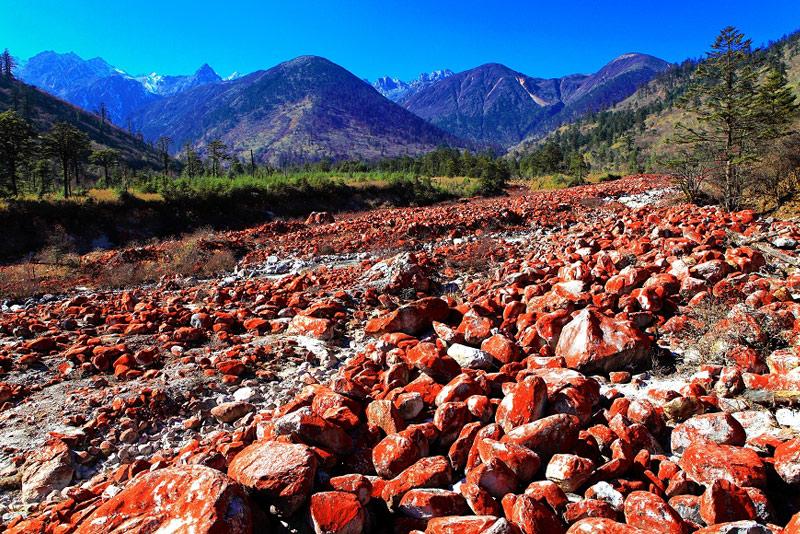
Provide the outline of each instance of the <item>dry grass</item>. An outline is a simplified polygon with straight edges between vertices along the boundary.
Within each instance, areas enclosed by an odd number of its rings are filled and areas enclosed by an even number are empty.
[[[57,245],[50,245],[38,253],[34,261],[4,267],[0,267],[0,296],[13,299],[22,299],[48,292],[64,291],[74,286],[75,280],[99,288],[124,288],[157,281],[166,278],[191,276],[208,277],[233,270],[237,261],[235,254],[208,229],[202,229],[179,240],[166,243],[156,254],[143,258],[132,255],[130,260],[125,260],[123,255],[118,255],[107,264],[101,264],[97,253],[81,257]]]

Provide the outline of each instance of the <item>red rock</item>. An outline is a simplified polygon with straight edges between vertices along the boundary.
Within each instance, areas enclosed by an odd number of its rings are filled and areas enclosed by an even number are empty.
[[[566,534],[650,534],[649,531],[640,529],[636,527],[616,522],[612,520],[604,518],[587,518],[579,521],[573,525],[568,529]]]
[[[380,428],[386,435],[397,433],[405,427],[405,422],[400,416],[392,401],[388,400],[374,400],[366,407],[366,413],[367,421],[370,427]]]
[[[502,515],[502,509],[496,500],[487,491],[474,483],[462,482],[459,487],[461,493],[464,497],[469,507],[475,515],[490,515],[497,516]]]
[[[793,515],[791,519],[784,529],[784,533],[789,534],[796,532],[800,532],[800,512],[796,513],[798,514]]]
[[[194,532],[212,534],[216,533],[247,534],[253,531],[250,506],[243,490],[236,483],[219,471],[199,465],[186,465],[173,467],[143,474],[132,481],[119,493],[104,503],[79,523],[75,532],[82,534],[141,534],[185,529]]]
[[[258,317],[254,317],[247,320],[243,322],[243,326],[246,330],[263,331],[267,330],[269,327],[269,321]]]
[[[534,376],[528,376],[518,383],[511,385],[509,393],[505,396],[497,409],[496,416],[496,422],[508,433],[514,428],[537,420],[541,418],[545,410],[547,398],[547,386],[541,378]]]
[[[281,435],[291,436],[309,445],[315,445],[338,454],[344,454],[350,452],[353,447],[353,441],[344,429],[323,419],[312,412],[310,408],[306,407],[297,410],[273,421],[273,428],[276,436]]]
[[[442,445],[447,446],[453,443],[458,436],[464,426],[470,422],[472,417],[465,402],[447,402],[437,407],[434,416],[433,422],[436,427],[440,431],[439,440]]]
[[[365,476],[358,474],[351,474],[333,477],[329,481],[330,486],[335,490],[347,492],[356,495],[362,505],[366,505],[371,499],[373,487],[369,479]]]
[[[568,367],[584,372],[608,372],[624,370],[637,367],[649,358],[650,340],[627,321],[612,319],[592,309],[584,309],[567,324],[562,331],[556,349],[556,356],[565,358]]]
[[[781,444],[775,449],[774,458],[774,463],[775,469],[778,474],[786,483],[795,485],[800,484],[800,438],[795,438]]]
[[[718,445],[709,441],[698,440],[687,447],[679,463],[691,478],[700,484],[709,485],[720,478],[741,487],[751,486],[765,489],[767,482],[766,470],[763,462],[755,451],[746,448],[727,445]]]
[[[482,425],[481,421],[475,421],[464,426],[456,439],[451,445],[448,451],[448,457],[454,469],[461,470],[466,466],[470,451],[476,442],[476,437],[481,429]]]
[[[471,309],[463,317],[462,321],[457,330],[459,332],[463,334],[465,342],[471,345],[479,345],[484,340],[491,336],[492,320],[487,317],[480,316]]]
[[[507,337],[501,334],[496,334],[484,340],[481,344],[481,349],[503,364],[513,362],[519,360],[520,352],[518,346],[511,340]]]
[[[387,483],[383,488],[382,497],[391,507],[395,507],[405,493],[410,490],[416,488],[442,487],[450,483],[452,475],[449,463],[444,456],[433,456],[420,459]]]
[[[204,331],[202,329],[191,327],[181,327],[176,329],[173,335],[174,339],[179,342],[196,342],[204,339],[205,335]]]
[[[366,520],[366,511],[356,496],[351,493],[336,491],[315,493],[311,498],[310,507],[311,524],[316,534],[360,534],[364,532]]]
[[[312,317],[301,315],[297,315],[292,318],[290,325],[291,330],[304,335],[308,335],[321,340],[331,340],[334,336],[334,322],[329,319]]]
[[[433,378],[446,382],[450,380],[461,372],[461,368],[455,360],[444,354],[442,349],[431,343],[424,342],[417,345],[407,351],[406,356],[407,362],[426,374]]]
[[[443,387],[437,395],[435,401],[437,406],[447,402],[455,402],[464,401],[471,396],[476,395],[481,395],[485,392],[483,388],[472,376],[465,374],[460,374]]]
[[[424,436],[420,430],[412,428],[387,436],[373,448],[372,455],[373,464],[377,474],[385,478],[393,478],[420,459],[427,450],[427,443]]]
[[[368,322],[364,331],[369,334],[380,334],[388,332],[401,332],[411,335],[415,335],[430,327],[433,321],[443,321],[449,314],[449,307],[445,301],[436,297],[428,297],[400,307],[386,316],[373,319]]]
[[[720,412],[693,416],[693,417],[675,427],[671,435],[671,446],[673,454],[681,454],[690,445],[697,440],[705,438],[719,444],[723,444],[741,446],[745,444],[746,436],[744,429],[738,421],[728,413]]]
[[[545,475],[547,479],[553,482],[557,485],[566,493],[570,493],[574,492],[584,484],[591,476],[594,471],[594,464],[591,460],[572,454],[554,454],[550,460],[547,466]]]
[[[40,337],[25,344],[26,348],[33,351],[46,354],[53,350],[57,349],[57,343],[55,339],[50,337]]]
[[[690,531],[682,518],[669,504],[656,494],[645,491],[634,491],[627,496],[624,505],[625,520],[628,525],[650,532],[661,532],[667,534],[685,534]]]
[[[481,515],[483,516],[455,516],[434,518],[429,521],[424,534],[481,534],[485,532],[494,524],[498,521],[498,517]]]
[[[756,518],[756,510],[748,494],[745,490],[730,482],[721,479],[713,482],[706,490],[700,498],[700,516],[707,525],[744,520],[752,520]]]
[[[555,512],[560,512],[564,510],[569,501],[563,490],[553,482],[548,480],[533,481],[523,492],[539,502],[547,503]]]
[[[284,443],[273,441],[257,441],[245,448],[234,457],[228,468],[229,476],[243,485],[252,489],[265,498],[282,514],[291,515],[305,502],[311,492],[317,467],[316,457],[309,448],[303,445]]]
[[[476,442],[478,453],[483,463],[488,463],[495,458],[507,466],[515,475],[519,482],[526,483],[531,480],[539,469],[541,462],[537,454],[531,450],[525,447],[511,443],[504,443],[491,439],[485,438]]]
[[[544,314],[537,319],[535,326],[537,334],[552,348],[555,349],[564,326],[572,320],[568,310],[562,309],[550,313]]]
[[[564,532],[564,528],[556,516],[550,508],[527,495],[507,495],[503,500],[503,507],[506,517],[510,521],[520,529],[522,533],[527,534],[549,533],[558,534]]]
[[[515,428],[502,438],[503,442],[512,443],[524,446],[534,451],[541,457],[548,458],[554,454],[571,450],[578,438],[579,425],[576,417],[564,414],[556,414]]]
[[[400,501],[398,511],[410,517],[421,519],[429,519],[435,517],[454,516],[468,514],[467,504],[463,496],[458,493],[449,490],[430,488],[425,489],[412,489],[405,494]]]
[[[337,393],[326,388],[322,388],[314,392],[313,400],[311,407],[312,411],[324,419],[345,429],[351,429],[357,427],[360,422],[359,413],[361,410],[359,403],[343,395]]]
[[[514,493],[519,485],[519,481],[515,474],[507,465],[496,458],[492,458],[487,462],[482,463],[470,470],[467,474],[466,480],[469,483],[477,485],[485,490],[493,497],[498,499],[509,493]]]
[[[581,501],[567,504],[566,509],[563,515],[565,521],[569,524],[573,523],[585,518],[592,517],[600,517],[615,520],[618,518],[619,514],[610,504],[604,501],[595,499],[588,498]]]

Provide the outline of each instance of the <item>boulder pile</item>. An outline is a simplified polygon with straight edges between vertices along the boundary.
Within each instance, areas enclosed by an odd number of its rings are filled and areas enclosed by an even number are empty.
[[[663,177],[633,177],[605,184],[536,195],[400,210],[380,210],[363,217],[317,217],[277,235],[269,250],[253,249],[240,268],[257,270],[270,254],[295,252],[302,239],[317,249],[321,242],[347,260],[278,276],[252,276],[92,296],[78,294],[8,311],[0,317],[0,365],[4,371],[4,412],[32,403],[43,383],[19,382],[24,369],[56,368],[46,379],[55,384],[81,379],[88,391],[136,385],[136,395],[117,399],[71,434],[53,432],[47,447],[27,459],[19,458],[22,494],[36,505],[5,523],[8,533],[125,532],[259,532],[479,534],[590,533],[800,533],[800,366],[800,265],[794,248],[800,229],[793,223],[760,219],[753,213],[682,204],[630,208],[613,199],[667,187]],[[192,438],[94,472],[81,479],[77,464],[99,462],[103,441],[116,448],[127,429],[142,436],[202,397],[201,389],[225,399],[185,424]],[[320,351],[350,350],[325,373],[307,372],[298,386],[270,405],[240,390],[273,381],[301,347],[321,365]],[[184,399],[168,392],[162,381],[178,375],[203,375]],[[391,252],[378,253],[379,232],[384,243]],[[351,259],[361,245],[370,255]],[[363,231],[360,243],[345,239]]]

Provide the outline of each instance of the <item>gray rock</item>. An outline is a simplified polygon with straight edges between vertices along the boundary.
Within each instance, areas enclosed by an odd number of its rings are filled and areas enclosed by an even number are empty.
[[[221,404],[211,409],[210,413],[219,421],[223,423],[232,423],[255,409],[253,405],[249,403],[240,401],[234,401]]]
[[[456,343],[448,347],[447,355],[454,359],[462,368],[479,369],[488,369],[493,367],[493,358],[487,353],[479,349]]]

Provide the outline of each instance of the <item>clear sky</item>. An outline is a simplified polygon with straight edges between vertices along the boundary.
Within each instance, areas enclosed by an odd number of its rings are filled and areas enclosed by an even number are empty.
[[[167,74],[189,74],[206,61],[223,76],[235,71],[243,73],[266,68],[299,55],[312,54],[326,57],[361,77],[372,79],[386,74],[408,79],[421,72],[444,68],[460,71],[488,62],[498,62],[533,76],[549,77],[578,72],[593,72],[614,57],[627,52],[645,52],[673,62],[702,55],[723,25],[736,25],[758,44],[800,28],[800,0],[693,0],[689,1],[621,0],[610,1],[386,0],[379,1],[247,0],[0,0],[0,47],[8,47],[15,56],[26,58],[43,50],[73,51],[85,58],[99,56],[134,75],[154,71]]]

